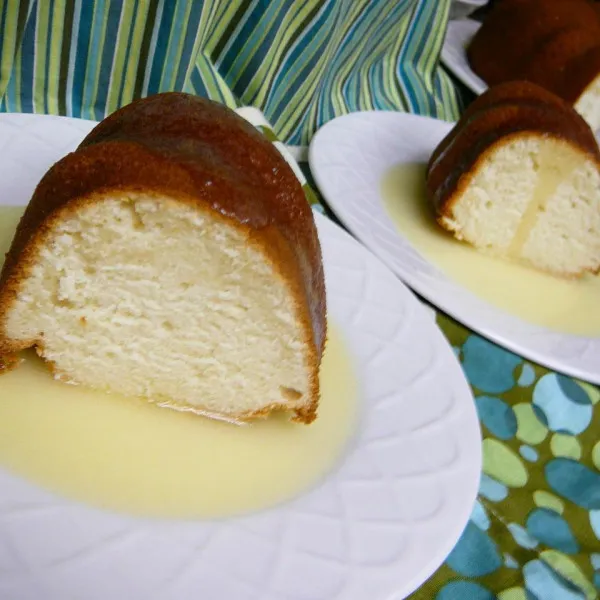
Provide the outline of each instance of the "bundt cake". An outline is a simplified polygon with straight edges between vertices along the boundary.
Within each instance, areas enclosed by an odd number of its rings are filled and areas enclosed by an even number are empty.
[[[245,420],[283,409],[296,421],[309,423],[315,418],[319,394],[319,367],[326,337],[326,311],[320,247],[313,216],[296,176],[274,146],[248,123],[224,106],[186,94],[166,93],[133,102],[98,124],[78,148],[51,168],[38,185],[17,230],[0,277],[0,354],[5,356],[34,346],[60,380],[116,393],[148,399],[160,405],[229,420]]]
[[[455,126],[434,151],[427,166],[427,190],[439,224],[457,237],[488,253],[526,263],[541,270],[568,278],[600,270],[600,151],[590,127],[569,104],[546,90],[528,82],[509,82],[491,88],[473,102]]]
[[[493,6],[467,48],[467,54],[472,70],[490,86],[513,80],[528,80],[554,93],[573,105],[594,130],[600,128],[600,11],[590,0],[502,0]]]

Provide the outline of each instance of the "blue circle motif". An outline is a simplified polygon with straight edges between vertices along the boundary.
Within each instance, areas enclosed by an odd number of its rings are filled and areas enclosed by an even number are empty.
[[[477,525],[481,530],[486,531],[490,528],[490,520],[485,509],[479,500],[476,500],[471,516],[471,521]]]
[[[472,333],[463,346],[463,368],[470,382],[481,391],[488,394],[496,394],[508,391],[515,385],[514,369],[524,361],[516,355]]]
[[[573,403],[584,405],[591,405],[591,400],[589,396],[583,388],[570,378],[561,374],[557,374],[557,382],[565,396],[569,398]]]
[[[502,560],[495,544],[487,534],[470,521],[457,544],[448,557],[446,562],[449,567],[460,575],[468,577],[477,577],[489,574],[500,568],[502,564]]]
[[[538,598],[546,600],[582,600],[582,593],[549,566],[541,560],[535,559],[524,566],[522,571],[527,590],[533,593]]]
[[[583,432],[589,425],[591,421],[593,410],[591,403],[585,391],[572,381],[560,375],[550,373],[540,378],[533,391],[533,406],[539,418],[544,419],[548,428],[552,431],[577,435]],[[587,403],[583,402],[583,397],[588,399]],[[580,391],[575,391],[574,386]]]
[[[522,367],[521,373],[517,382],[520,387],[529,387],[534,383],[535,379],[535,372],[532,366],[526,363],[524,363]]]
[[[502,400],[498,398],[489,396],[478,396],[476,399],[476,407],[479,417],[482,422],[493,435],[502,440],[510,440],[516,435],[518,426],[517,419],[512,407]]]
[[[486,474],[482,473],[480,481],[479,493],[487,499],[493,502],[499,502],[505,499],[508,495],[508,487],[497,481]]]
[[[549,461],[545,468],[546,481],[554,491],[582,508],[589,510],[600,510],[600,475],[582,464],[572,459],[560,457]]]
[[[487,589],[477,583],[466,581],[455,581],[445,584],[435,597],[435,600],[495,600],[496,597]]]
[[[530,535],[528,531],[520,525],[515,523],[509,523],[507,527],[518,545],[524,548],[528,549],[532,549],[538,547],[538,541]]]
[[[546,508],[536,508],[529,515],[526,522],[526,527],[529,533],[543,544],[567,554],[576,554],[580,549],[579,545],[574,536],[569,525],[563,517],[553,511]]]
[[[519,452],[523,458],[530,462],[535,462],[539,459],[539,455],[536,449],[528,445],[523,445],[519,447]]]

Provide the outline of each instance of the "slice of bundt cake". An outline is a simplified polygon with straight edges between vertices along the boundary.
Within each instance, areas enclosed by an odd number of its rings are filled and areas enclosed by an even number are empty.
[[[22,219],[5,262],[0,281],[0,356],[35,346],[59,379],[117,393],[146,398],[161,405],[226,419],[242,420],[265,415],[279,409],[289,411],[295,420],[309,424],[315,417],[319,393],[319,366],[326,334],[324,283],[320,248],[312,213],[293,171],[270,142],[240,117],[221,105],[186,94],[168,93],[137,101],[108,117],[91,132],[76,151],[54,165],[40,182]]]
[[[545,271],[568,277],[578,276],[587,271],[596,272],[600,269],[600,153],[591,129],[574,109],[555,95],[529,82],[510,82],[491,88],[474,102],[431,156],[427,171],[427,189],[439,223],[457,237],[488,253],[524,262]]]
[[[554,93],[573,105],[594,130],[600,128],[600,19],[599,12],[590,0],[503,0],[494,5],[468,47],[467,53],[470,64],[475,73],[491,86],[504,82],[516,80],[526,80],[537,84]]]

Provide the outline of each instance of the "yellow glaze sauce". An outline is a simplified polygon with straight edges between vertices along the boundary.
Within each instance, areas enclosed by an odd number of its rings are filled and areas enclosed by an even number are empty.
[[[381,192],[387,212],[399,231],[421,255],[437,267],[453,280],[492,305],[526,321],[559,332],[577,335],[600,336],[600,277],[587,275],[578,280],[567,280],[543,273],[514,262],[485,255],[467,244],[457,240],[436,223],[425,192],[425,164],[403,164],[392,168],[385,176],[381,184]]]
[[[164,518],[219,518],[260,510],[291,499],[316,484],[335,466],[355,430],[359,392],[352,361],[339,331],[330,325],[329,339],[321,368],[321,400],[318,419],[309,426],[291,423],[282,414],[241,427],[155,406],[141,400],[110,395],[54,381],[42,361],[31,350],[22,354],[23,362],[14,370],[0,376],[0,467],[58,494],[98,507],[136,515]],[[0,207],[0,252],[4,255],[23,209]]]

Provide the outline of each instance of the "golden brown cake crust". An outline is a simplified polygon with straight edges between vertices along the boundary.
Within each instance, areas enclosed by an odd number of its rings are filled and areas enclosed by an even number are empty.
[[[476,99],[454,127],[433,152],[427,168],[427,192],[439,222],[450,216],[457,192],[486,150],[503,139],[519,133],[532,132],[564,139],[600,163],[600,151],[592,131],[585,121],[569,104],[538,86],[527,82],[510,82],[493,87]]]
[[[19,359],[16,354],[12,354],[4,356],[0,356],[0,375],[4,374],[13,369],[18,365]]]
[[[571,103],[575,102],[600,72],[600,11],[588,0],[501,0],[494,5],[468,47],[467,54],[472,69],[490,86],[512,80],[527,80],[542,86]]]
[[[478,111],[487,110],[500,105],[511,105],[524,101],[530,104],[546,105],[553,106],[561,110],[566,110],[570,114],[574,113],[571,107],[556,95],[534,84],[524,81],[512,81],[494,86],[473,101],[462,114],[458,123],[437,147],[432,154],[429,161],[429,170],[438,160],[439,155],[443,153],[454,138],[466,124],[471,122]],[[578,118],[574,124],[579,131],[579,135],[586,139],[590,143],[587,124]]]
[[[307,423],[314,419],[319,395],[318,368],[326,339],[326,312],[324,278],[320,246],[312,213],[299,182],[292,170],[274,146],[250,124],[230,110],[214,102],[183,93],[165,93],[136,101],[114,113],[94,128],[74,153],[69,154],[52,167],[38,185],[20,223],[0,276],[0,355],[22,350],[24,345],[16,345],[4,335],[3,320],[17,291],[19,282],[27,273],[33,261],[36,245],[53,223],[68,211],[73,211],[104,191],[162,193],[216,214],[247,233],[249,242],[261,246],[280,273],[291,285],[303,323],[311,356],[311,404],[297,410],[296,419]]]

